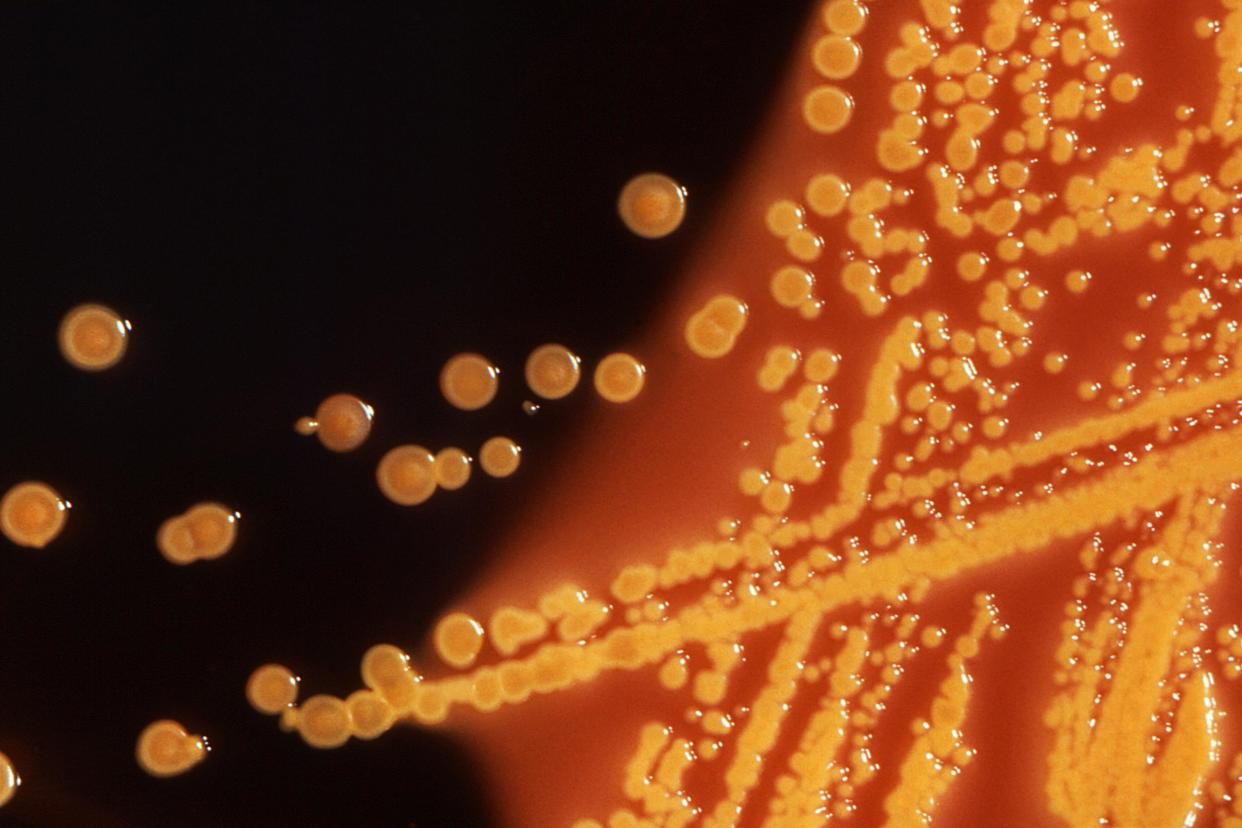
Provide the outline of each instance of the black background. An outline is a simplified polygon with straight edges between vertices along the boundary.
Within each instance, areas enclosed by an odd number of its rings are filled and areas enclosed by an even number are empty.
[[[65,533],[43,552],[0,543],[0,744],[25,778],[0,823],[45,825],[489,825],[499,820],[464,747],[439,734],[401,727],[376,742],[317,752],[247,708],[241,687],[253,666],[275,659],[303,675],[303,695],[355,689],[360,653],[380,640],[414,649],[440,610],[488,562],[488,545],[538,489],[587,394],[526,417],[519,412],[521,359],[537,343],[562,340],[590,360],[632,339],[659,301],[728,184],[784,65],[808,4],[671,0],[565,0],[537,3],[258,4],[5,2],[0,8],[0,204],[0,489],[27,478],[47,480],[74,504]],[[396,442],[474,446],[501,429],[525,443],[524,469],[507,482],[482,479],[410,511],[385,502],[372,483],[375,460]],[[57,354],[54,331],[63,312],[81,301],[103,301],[134,321],[130,350],[118,368],[96,375],[73,370]],[[207,498],[242,510],[239,543],[225,559],[177,569],[158,556],[152,538],[161,520]],[[616,192],[630,175],[649,168],[671,172],[691,190],[690,214],[681,232],[654,244],[627,235],[613,214]],[[333,456],[289,427],[326,395],[341,390],[356,392],[378,409],[372,440],[350,456]],[[145,723],[169,716],[208,736],[214,749],[204,764],[173,780],[148,779],[133,761],[134,738]],[[464,347],[492,355],[506,371],[499,402],[471,417],[449,409],[434,391],[441,361]]]

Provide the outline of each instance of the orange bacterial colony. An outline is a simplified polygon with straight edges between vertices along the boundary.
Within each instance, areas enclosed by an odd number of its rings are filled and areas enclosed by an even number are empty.
[[[0,530],[13,543],[24,547],[43,548],[63,530],[70,504],[62,499],[55,491],[45,484],[38,482],[25,482],[14,486],[0,499]]]
[[[230,550],[235,542],[239,513],[217,503],[205,502],[194,506],[182,514],[168,519],[159,528],[156,535],[156,545],[163,556],[171,563],[183,565],[197,561],[219,558]]]
[[[502,436],[489,438],[479,450],[479,463],[484,472],[493,477],[508,477],[516,471],[520,463],[521,455],[521,447],[510,438]]]
[[[101,371],[111,367],[121,360],[127,348],[131,324],[110,308],[96,304],[84,304],[75,307],[68,312],[61,323],[59,333],[59,344],[62,354],[69,363],[80,369],[88,371]]]
[[[645,381],[645,366],[634,357],[624,353],[614,353],[605,357],[597,366],[594,375],[594,384],[597,392],[602,398],[615,403],[624,403],[633,400],[642,391]]]
[[[267,664],[256,669],[248,679],[245,690],[247,699],[255,710],[266,715],[277,715],[294,704],[297,700],[299,679],[286,667],[276,664]]]
[[[526,361],[525,372],[528,387],[538,396],[548,400],[559,399],[568,395],[576,388],[580,378],[580,359],[564,346],[556,344],[542,345],[532,352]]]
[[[249,704],[318,749],[378,738],[397,725],[446,730],[475,749],[506,825],[605,828],[861,825],[1242,826],[1242,735],[1228,714],[1242,709],[1242,576],[1230,506],[1242,476],[1242,0],[978,0],[828,0],[817,4],[752,154],[651,327],[633,349],[587,363],[562,344],[537,347],[524,364],[528,390],[545,401],[569,396],[589,368],[596,396],[572,455],[550,473],[535,503],[409,655],[404,644],[377,643],[361,655],[358,688],[322,688],[299,702],[300,678],[278,663],[259,667],[244,685]],[[382,495],[408,507],[468,483],[475,459],[461,448],[387,447],[374,472]],[[685,218],[685,189],[666,175],[643,173],[623,188],[616,207],[626,228],[645,239],[671,234]],[[17,544],[42,547],[62,528],[65,504],[42,484],[19,484],[0,503],[3,533]],[[233,515],[208,503],[164,524],[158,546],[175,563],[221,554],[233,539]],[[497,398],[501,369],[478,353],[460,353],[443,364],[438,390],[454,408],[475,412]],[[359,448],[371,430],[371,406],[337,394],[296,426],[336,452]],[[154,776],[179,774],[204,759],[207,743],[165,720],[143,731],[137,761]],[[509,478],[524,460],[517,440],[494,435],[474,455],[485,476]],[[76,353],[106,350],[89,331],[69,336]],[[12,793],[14,773],[0,754],[0,804]]]
[[[339,393],[326,398],[319,404],[314,417],[301,417],[295,423],[295,431],[304,436],[316,435],[324,447],[334,452],[342,453],[355,450],[365,442],[370,433],[374,412],[371,406],[351,394]]]
[[[444,364],[440,376],[440,388],[445,399],[456,408],[467,411],[473,411],[487,406],[496,396],[499,384],[499,369],[484,356],[474,353],[464,353],[453,356]]]
[[[376,474],[377,482],[384,495],[394,502],[405,506],[416,505],[430,498],[437,486],[437,478],[435,457],[428,449],[417,445],[404,445],[394,448],[385,454],[377,467]]]
[[[634,177],[625,185],[620,194],[617,207],[621,220],[632,233],[645,238],[659,238],[669,235],[681,225],[686,211],[686,189],[666,175],[659,173],[645,173]]]
[[[172,720],[160,720],[151,724],[143,730],[139,737],[136,748],[137,763],[148,773],[157,777],[167,777],[181,774],[191,769],[205,759],[209,748],[204,737],[188,734],[184,727]]]
[[[16,770],[9,758],[0,752],[0,806],[5,805],[15,794],[21,782]]]

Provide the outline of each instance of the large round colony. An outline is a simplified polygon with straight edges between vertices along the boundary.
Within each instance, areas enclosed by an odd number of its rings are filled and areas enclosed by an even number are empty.
[[[170,720],[160,720],[151,724],[143,730],[139,737],[136,748],[136,757],[140,767],[154,777],[168,777],[182,774],[191,769],[205,759],[209,749],[205,738],[189,734],[180,723]]]
[[[682,224],[686,209],[686,189],[670,178],[660,173],[645,173],[634,177],[623,188],[618,199],[618,212],[625,226],[636,235],[651,239],[664,237],[675,231]]]
[[[479,450],[479,463],[484,472],[492,477],[501,478],[508,477],[516,472],[520,463],[521,455],[521,447],[509,437],[503,436],[497,436],[488,439]]]
[[[485,357],[476,353],[464,353],[453,356],[445,363],[440,374],[440,388],[443,396],[449,403],[460,410],[471,411],[483,408],[495,398],[499,384],[499,369]]]
[[[319,405],[314,416],[299,418],[294,425],[295,431],[304,436],[316,435],[324,447],[334,452],[341,453],[355,450],[365,442],[371,430],[375,409],[352,394],[340,393],[325,398]]]
[[[21,780],[11,760],[4,754],[0,752],[0,808],[10,801],[16,793],[21,784]]]
[[[64,358],[74,367],[87,371],[102,371],[117,364],[126,352],[131,325],[110,308],[97,304],[84,304],[75,307],[68,312],[61,323],[58,335],[59,347]]]
[[[30,481],[18,484],[9,489],[0,501],[0,530],[13,544],[33,548],[42,548],[52,541],[63,530],[70,504],[64,500],[50,487],[43,483]]]
[[[627,353],[612,353],[601,360],[596,368],[593,380],[595,389],[601,398],[613,403],[626,403],[636,398],[643,389],[646,378],[646,368],[639,360]]]
[[[246,684],[245,693],[247,700],[256,711],[268,715],[277,715],[293,706],[297,700],[299,687],[299,678],[286,667],[278,664],[267,664],[256,669],[251,675]]]
[[[435,457],[428,449],[417,445],[402,445],[388,451],[379,462],[376,472],[377,483],[384,495],[397,504],[411,506],[424,502],[434,494],[437,484]]]
[[[525,374],[528,387],[538,396],[549,400],[560,399],[571,393],[576,387],[580,379],[580,358],[564,346],[557,344],[547,344],[535,349],[528,357],[525,367]]]

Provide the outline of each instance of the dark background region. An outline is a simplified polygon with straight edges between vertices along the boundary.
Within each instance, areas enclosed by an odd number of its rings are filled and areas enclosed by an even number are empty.
[[[379,640],[414,647],[439,611],[488,562],[488,545],[538,489],[583,399],[521,415],[520,362],[534,344],[561,340],[592,359],[632,338],[664,296],[673,273],[709,220],[776,84],[807,4],[676,0],[562,0],[530,3],[340,3],[336,4],[3,2],[0,11],[0,281],[0,489],[27,478],[48,480],[75,504],[64,535],[39,553],[0,541],[0,744],[25,778],[0,823],[39,825],[491,825],[499,820],[465,748],[437,734],[401,728],[376,741],[318,753],[247,708],[241,689],[252,667],[273,659],[303,675],[303,693],[351,691],[362,651]],[[406,511],[380,498],[371,476],[379,454],[400,441],[473,446],[502,429],[526,443],[528,464],[510,481],[476,479],[464,490]],[[82,300],[110,304],[134,322],[130,351],[118,368],[96,376],[71,369],[57,354],[54,331],[63,312]],[[207,498],[243,511],[239,544],[223,560],[175,569],[156,554],[152,535],[163,519]],[[614,215],[615,192],[630,175],[647,168],[671,172],[691,189],[691,212],[682,233],[655,244],[627,236]],[[325,394],[353,390],[378,408],[373,438],[352,456],[333,456],[289,427]],[[182,778],[147,779],[132,759],[135,736],[148,721],[173,716],[212,740],[210,759]],[[500,402],[472,417],[450,410],[434,392],[442,359],[464,347],[492,354],[509,374]]]

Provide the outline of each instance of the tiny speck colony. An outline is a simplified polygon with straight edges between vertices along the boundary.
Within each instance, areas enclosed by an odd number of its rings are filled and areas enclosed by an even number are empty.
[[[80,369],[88,371],[100,371],[114,366],[125,355],[131,325],[110,308],[97,304],[82,304],[71,309],[62,320],[59,330],[58,339],[61,353],[69,363]]]
[[[0,753],[0,807],[2,807],[12,799],[21,783],[21,780],[13,764],[5,754]]]
[[[158,549],[167,560],[178,565],[185,565],[198,560],[208,560],[220,557],[229,551],[235,542],[237,521],[241,518],[239,513],[217,503],[206,502],[195,505],[184,513],[168,519],[159,528],[156,539]]]
[[[51,488],[45,484],[37,482],[23,482],[12,487],[0,501],[0,530],[13,543],[25,547],[42,548],[55,538],[63,529],[70,505]]]
[[[660,173],[644,173],[633,178],[623,187],[618,200],[618,212],[623,222],[630,231],[643,238],[659,238],[669,235],[681,225],[686,212],[686,189],[670,178]]]
[[[325,448],[340,453],[352,451],[362,445],[370,434],[374,412],[373,407],[351,394],[339,393],[326,398],[319,404],[314,417],[303,417],[297,420],[294,426],[295,431],[304,436],[316,435]]]
[[[205,737],[189,734],[181,724],[171,720],[160,720],[151,724],[142,731],[136,746],[136,759],[143,770],[155,777],[169,777],[181,774],[191,769],[205,759],[210,748]]]

